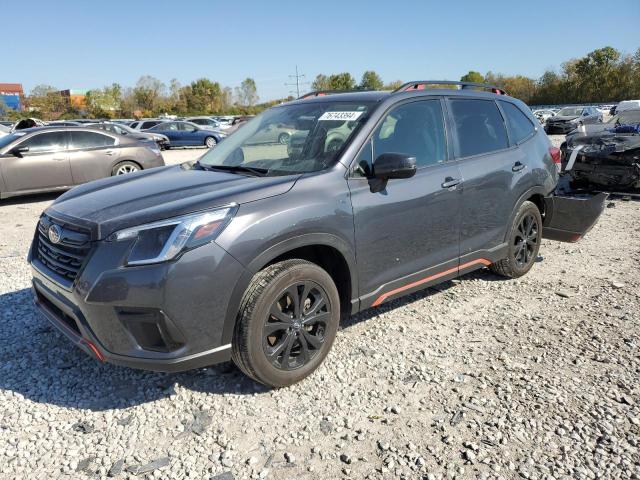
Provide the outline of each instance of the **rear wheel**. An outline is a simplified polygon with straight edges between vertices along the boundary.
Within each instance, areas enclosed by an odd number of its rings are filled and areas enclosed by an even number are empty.
[[[234,333],[232,355],[234,362],[246,375],[270,387],[283,387],[298,382],[312,373],[322,362],[328,353],[335,337],[340,317],[340,302],[337,289],[329,274],[317,265],[304,260],[292,259],[271,265],[255,275],[243,298]]]
[[[217,142],[215,138],[213,137],[206,137],[205,142],[205,146],[208,148],[214,148],[217,144]]]
[[[525,274],[530,270],[538,255],[542,234],[542,220],[540,212],[535,204],[529,201],[525,201],[519,209],[514,219],[509,236],[508,257],[495,263],[490,266],[491,270],[496,274],[510,278],[516,278]]]
[[[119,163],[113,167],[112,172],[112,176],[121,175],[132,173],[139,171],[141,168],[137,163],[130,161],[125,161]]]

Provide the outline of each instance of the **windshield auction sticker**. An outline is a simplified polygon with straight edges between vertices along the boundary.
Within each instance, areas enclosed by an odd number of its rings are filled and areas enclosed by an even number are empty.
[[[363,112],[359,111],[341,111],[333,112],[327,111],[317,120],[322,121],[353,121],[357,119],[361,116]]]

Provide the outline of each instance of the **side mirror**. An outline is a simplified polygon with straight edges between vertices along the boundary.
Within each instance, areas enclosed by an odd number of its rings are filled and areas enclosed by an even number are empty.
[[[29,151],[29,147],[27,146],[18,146],[20,147],[16,147],[10,151],[10,153],[18,157],[22,157],[23,156],[22,154],[27,152]]]
[[[373,165],[373,178],[369,179],[370,190],[373,194],[384,190],[389,179],[398,179],[409,178],[415,175],[416,171],[416,158],[405,154],[395,153],[384,153],[377,157]]]
[[[416,158],[409,155],[397,153],[383,153],[374,160],[373,171],[374,177],[381,180],[410,178],[416,174]]]

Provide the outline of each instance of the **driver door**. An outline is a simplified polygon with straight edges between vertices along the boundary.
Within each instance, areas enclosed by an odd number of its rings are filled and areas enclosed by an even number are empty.
[[[2,172],[8,192],[20,192],[34,190],[43,190],[69,186],[73,185],[68,152],[68,133],[63,131],[38,133],[17,144],[15,148],[29,149],[21,152],[9,153],[0,159]]]
[[[394,108],[385,117],[361,152],[348,181],[353,209],[360,292],[363,308],[374,306],[414,289],[425,288],[431,283],[455,277],[458,273],[459,245],[462,190],[458,186],[462,176],[455,162],[449,160],[441,99],[410,101]],[[370,186],[374,165],[373,159],[384,153],[400,153],[416,157],[417,173],[411,178],[390,180],[382,191],[372,192]]]

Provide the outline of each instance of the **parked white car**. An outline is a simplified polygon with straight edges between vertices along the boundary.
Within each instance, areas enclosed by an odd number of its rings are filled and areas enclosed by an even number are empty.
[[[534,116],[538,119],[541,124],[544,124],[548,118],[555,116],[556,112],[552,110],[548,109],[538,109],[540,110],[535,110],[532,112]]]
[[[618,114],[623,111],[627,110],[636,109],[640,108],[640,100],[627,100],[625,101],[621,101],[618,105],[616,110],[616,114]]]

